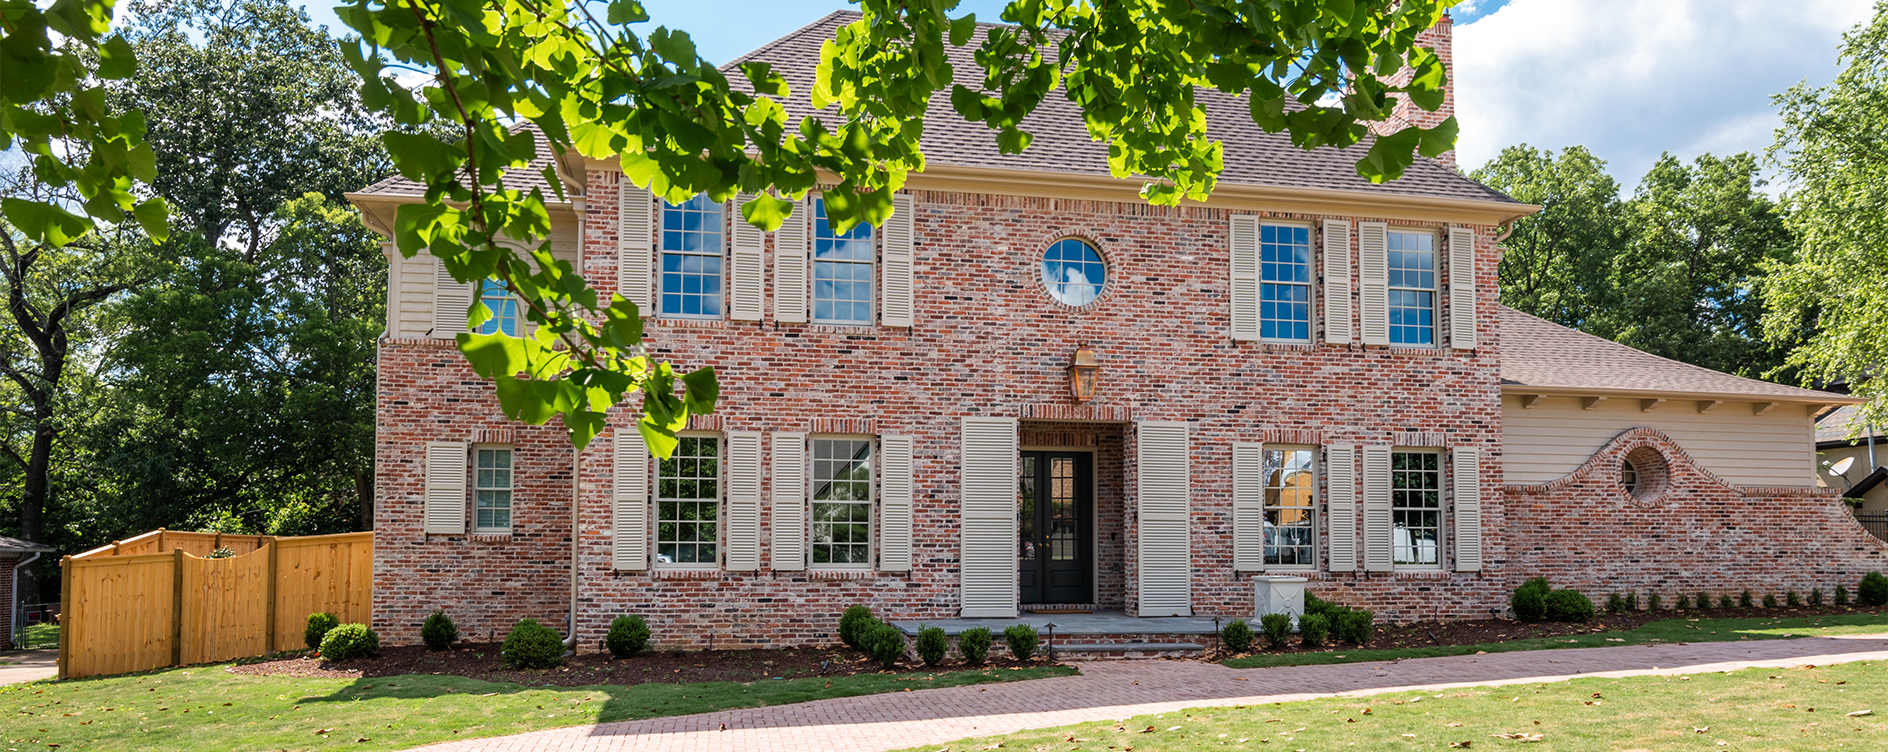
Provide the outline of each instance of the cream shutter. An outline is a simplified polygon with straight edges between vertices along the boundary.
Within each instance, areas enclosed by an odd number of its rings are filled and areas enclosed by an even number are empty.
[[[1323,291],[1325,339],[1330,344],[1348,344],[1353,340],[1351,282],[1351,225],[1349,221],[1325,220],[1323,224]]]
[[[1259,222],[1257,216],[1231,216],[1230,247],[1231,332],[1234,340],[1251,341],[1260,339],[1259,312]]]
[[[1391,492],[1391,448],[1387,446],[1366,446],[1362,448],[1363,464],[1364,565],[1366,571],[1389,571],[1393,570]]]
[[[1327,484],[1327,547],[1329,558],[1329,570],[1335,572],[1353,572],[1357,569],[1356,542],[1357,501],[1355,482],[1355,447],[1347,444],[1327,447],[1324,472]]]
[[[914,493],[913,438],[909,436],[881,436],[880,441],[880,461],[879,570],[890,572],[909,572],[913,563],[913,535]]]
[[[1458,227],[1449,229],[1448,273],[1450,296],[1450,344],[1453,349],[1474,349],[1477,345],[1476,320],[1476,295],[1474,247],[1475,243],[1473,230]]]
[[[612,509],[612,570],[640,571],[648,568],[650,457],[643,436],[632,426],[619,426],[613,430]]]
[[[1387,226],[1379,222],[1361,222],[1359,226],[1358,253],[1359,265],[1361,340],[1366,345],[1390,345],[1388,317]]]
[[[800,571],[806,569],[806,486],[805,433],[776,432],[773,436],[771,494],[772,511],[771,528],[771,567],[777,571]]]
[[[650,316],[653,312],[652,284],[654,257],[653,235],[655,204],[652,194],[648,191],[637,187],[625,177],[619,180],[618,281],[619,294],[636,305],[643,316]]]
[[[1234,443],[1232,447],[1234,571],[1261,571],[1263,567],[1263,520],[1264,474],[1263,445],[1255,443]]]
[[[754,197],[743,193],[735,201],[735,210],[730,219],[731,249],[729,271],[729,319],[745,321],[759,321],[763,318],[765,277],[764,250],[764,232],[745,220],[739,210]]]
[[[811,233],[809,218],[811,210],[809,201],[793,201],[791,214],[775,232],[774,289],[775,320],[780,322],[803,323],[808,320],[809,305],[808,301],[810,237]]]
[[[1471,572],[1482,570],[1480,463],[1479,450],[1475,448],[1455,448],[1452,455],[1453,475],[1455,551],[1456,571]]]
[[[762,433],[748,431],[728,432],[728,457],[727,468],[728,488],[727,514],[724,522],[725,540],[725,568],[730,571],[756,571],[760,564],[760,530]]]
[[[468,463],[467,458],[468,445],[461,442],[429,442],[426,447],[426,476],[424,526],[426,534],[462,535],[466,533]]]
[[[1017,615],[1018,593],[1017,564],[1018,420],[1010,418],[965,417],[961,423],[960,494],[961,535],[960,548],[961,616],[967,618],[1013,618]]]
[[[467,323],[473,295],[472,285],[458,282],[449,273],[443,260],[433,256],[434,283],[433,288],[433,336],[449,338],[467,331]]]
[[[1136,436],[1137,514],[1139,527],[1138,550],[1139,616],[1191,616],[1190,583],[1192,564],[1190,556],[1190,486],[1188,428],[1183,422],[1142,421],[1137,424]]]
[[[881,324],[890,327],[912,327],[915,319],[915,219],[912,198],[907,194],[893,195],[894,213],[882,229],[883,239],[881,274]]]

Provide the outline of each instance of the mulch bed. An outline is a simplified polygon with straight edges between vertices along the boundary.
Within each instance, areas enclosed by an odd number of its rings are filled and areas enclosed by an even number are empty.
[[[843,648],[727,650],[676,652],[648,652],[626,659],[613,660],[608,654],[583,653],[566,659],[564,667],[545,670],[508,669],[499,656],[499,643],[458,644],[450,652],[432,653],[422,646],[384,647],[378,657],[333,663],[304,654],[270,657],[229,667],[234,674],[304,677],[343,678],[385,677],[417,674],[458,676],[487,681],[531,685],[583,686],[604,684],[624,686],[651,683],[749,682],[775,678],[836,677],[880,673],[929,673],[970,668],[956,663],[928,669],[917,665],[900,665],[895,672],[887,672],[863,653]],[[1050,665],[1042,660],[1021,663],[993,658],[980,668],[1003,668]]]

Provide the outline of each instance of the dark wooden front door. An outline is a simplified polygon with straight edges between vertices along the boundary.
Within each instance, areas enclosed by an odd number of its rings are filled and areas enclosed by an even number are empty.
[[[1021,603],[1085,604],[1094,602],[1091,578],[1093,558],[1091,453],[1084,452],[1022,451],[1019,476],[1019,579]]]

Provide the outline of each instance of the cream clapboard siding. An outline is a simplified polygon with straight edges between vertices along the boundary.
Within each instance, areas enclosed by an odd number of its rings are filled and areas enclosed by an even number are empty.
[[[910,194],[897,194],[893,196],[894,213],[882,229],[883,245],[880,272],[882,278],[880,308],[881,324],[888,327],[912,327],[915,319],[915,213]]]
[[[426,534],[462,535],[466,534],[468,464],[467,460],[468,444],[461,442],[429,442],[426,446],[426,458],[423,526]]]
[[[1240,341],[1254,341],[1260,339],[1259,308],[1260,281],[1259,220],[1256,216],[1236,215],[1230,218],[1230,315],[1232,339]]]
[[[1452,452],[1451,462],[1453,473],[1452,491],[1454,502],[1454,532],[1455,570],[1463,572],[1481,571],[1483,563],[1482,550],[1481,482],[1480,477],[1481,466],[1480,451],[1475,448],[1455,448]]]
[[[618,292],[626,299],[637,305],[642,316],[649,316],[654,314],[653,286],[655,246],[654,235],[656,207],[653,195],[647,190],[636,186],[626,179],[619,180],[619,224],[617,238],[618,264]]]
[[[1191,616],[1190,580],[1193,563],[1190,553],[1190,482],[1188,425],[1182,422],[1142,421],[1136,424],[1136,457],[1138,545],[1138,615],[1143,616]]]
[[[967,618],[1015,618],[1018,604],[1017,525],[1018,420],[1012,418],[963,417],[960,444],[960,584],[961,616]]]
[[[1351,572],[1357,569],[1356,543],[1357,501],[1355,478],[1355,447],[1351,445],[1334,445],[1327,448],[1324,471],[1327,488],[1327,548],[1329,559],[1328,570],[1335,572]]]
[[[729,270],[729,319],[745,321],[760,321],[763,316],[765,292],[764,232],[742,218],[741,208],[754,197],[749,194],[741,194],[736,199],[730,221],[731,248]]]
[[[811,228],[809,217],[812,211],[810,201],[793,201],[791,214],[774,233],[774,319],[779,322],[802,323],[808,321],[810,305],[809,301]]]
[[[1240,442],[1232,444],[1234,549],[1234,571],[1260,571],[1264,568],[1263,546],[1264,453],[1262,444]]]
[[[1586,411],[1578,397],[1544,397],[1531,409],[1522,407],[1519,396],[1503,396],[1503,482],[1514,484],[1539,484],[1559,479],[1585,463],[1595,451],[1623,430],[1641,426],[1657,429],[1671,436],[1699,465],[1734,485],[1803,487],[1815,484],[1814,424],[1803,405],[1783,404],[1758,417],[1749,403],[1727,402],[1702,415],[1695,400],[1669,400],[1648,413],[1641,410],[1641,399],[1609,399]]]
[[[1358,236],[1360,341],[1366,345],[1390,345],[1388,318],[1387,224],[1379,222],[1360,222]]]
[[[1351,270],[1351,225],[1349,221],[1326,220],[1322,223],[1323,259],[1323,285],[1322,300],[1324,307],[1325,340],[1332,344],[1350,344],[1353,338],[1353,324]]]
[[[611,533],[612,569],[638,572],[648,568],[650,472],[650,456],[644,439],[638,431],[628,427],[619,427],[613,430],[612,507],[612,528]]]
[[[1474,232],[1467,228],[1455,227],[1448,231],[1448,266],[1450,313],[1450,346],[1454,349],[1473,349],[1477,346],[1476,313],[1477,294],[1474,272]]]
[[[724,524],[726,537],[725,568],[729,571],[754,571],[760,568],[760,554],[762,447],[763,433],[751,431],[732,431],[727,434],[728,448],[727,476],[728,480],[727,513]]]
[[[771,473],[771,566],[776,571],[803,571],[806,567],[806,434],[797,432],[776,432],[773,436]]]
[[[1391,447],[1382,445],[1362,446],[1363,528],[1364,570],[1369,571],[1391,571],[1394,567],[1391,479]]]
[[[886,435],[880,437],[880,479],[879,570],[890,572],[908,572],[912,569],[913,555],[914,473],[913,440],[912,436]]]

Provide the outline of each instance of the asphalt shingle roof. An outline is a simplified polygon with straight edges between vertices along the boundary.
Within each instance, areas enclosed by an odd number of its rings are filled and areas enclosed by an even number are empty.
[[[538,135],[538,153],[528,164],[526,168],[505,171],[503,179],[506,188],[522,190],[527,194],[534,188],[539,189],[547,202],[556,202],[558,198],[555,189],[544,179],[544,172],[554,164],[551,150],[547,149],[541,133],[534,123],[525,122],[510,126],[510,131],[530,130]],[[425,186],[396,173],[362,189],[356,193],[371,195],[419,196],[425,195]]]
[[[1856,440],[1865,442],[1870,433],[1867,426],[1860,425],[1856,417],[1859,407],[1854,405],[1844,405],[1825,414],[1817,423],[1816,440],[1819,444],[1826,442],[1848,443],[1851,428],[1861,429],[1856,432]],[[1879,443],[1883,434],[1878,428],[1873,432]]]
[[[31,552],[35,551],[50,552],[54,550],[52,547],[22,539],[5,536],[0,536],[0,551],[9,552]]]

